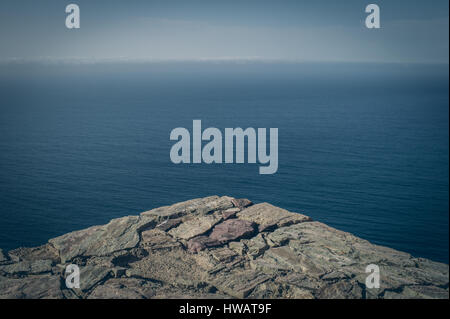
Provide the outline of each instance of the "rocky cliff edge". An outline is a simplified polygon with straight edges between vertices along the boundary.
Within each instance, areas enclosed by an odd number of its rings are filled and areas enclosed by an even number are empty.
[[[335,229],[301,214],[293,213],[266,203],[253,205],[249,200],[212,196],[158,208],[133,216],[115,219],[107,224],[69,233],[50,240],[43,246],[32,248],[19,248],[6,253],[0,251],[0,298],[373,298],[449,298],[449,265],[413,257],[406,253],[376,245],[347,233]],[[66,268],[71,263],[80,268],[80,287],[69,289],[65,285]],[[380,287],[369,289],[366,285],[366,267],[371,264],[378,265],[380,272]]]

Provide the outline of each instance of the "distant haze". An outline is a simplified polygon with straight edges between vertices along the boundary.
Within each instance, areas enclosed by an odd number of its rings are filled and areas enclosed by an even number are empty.
[[[117,0],[101,1],[65,1],[47,0],[38,2],[29,0],[20,1],[2,0],[0,4],[0,61],[27,61],[78,60],[82,61],[125,60],[151,61],[158,60],[263,60],[337,62],[395,62],[418,63],[448,63],[449,47],[449,34],[448,1],[401,0],[293,1],[121,1]],[[377,3],[381,9],[381,30],[369,30],[363,25],[367,14],[363,11],[368,3]],[[81,10],[81,29],[71,30],[65,28],[65,6],[71,2],[78,4]]]

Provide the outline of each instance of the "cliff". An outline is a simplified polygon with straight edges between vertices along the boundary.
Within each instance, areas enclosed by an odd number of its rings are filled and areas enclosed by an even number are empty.
[[[113,220],[107,224],[69,233],[50,240],[43,246],[32,248],[19,248],[4,254],[0,249],[0,298],[449,298],[449,269],[447,265],[420,258],[385,247],[374,245],[367,241],[312,220],[307,216],[295,213],[264,203],[254,205],[246,199],[212,196],[158,208],[142,213],[138,216],[129,216]],[[80,288],[68,289],[65,284],[65,272],[67,264],[77,264],[80,270]],[[365,284],[368,275],[365,271],[369,264],[376,264],[380,270],[380,288],[367,288]]]

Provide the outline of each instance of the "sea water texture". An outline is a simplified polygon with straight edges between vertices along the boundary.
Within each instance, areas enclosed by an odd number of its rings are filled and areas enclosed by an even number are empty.
[[[379,244],[406,251],[414,255],[448,263],[449,173],[449,114],[448,65],[253,63],[180,63],[176,63],[65,65],[41,65],[29,63],[0,66],[0,244],[6,250],[22,246],[35,246],[63,233],[107,222],[112,218],[135,214],[155,207],[214,194],[248,198],[256,202],[266,202],[308,215],[315,219]],[[193,119],[202,120],[202,127],[279,128],[279,169],[275,175],[260,175],[256,164],[173,164],[170,160],[170,149],[174,142],[169,140],[171,129],[178,127],[191,128]]]

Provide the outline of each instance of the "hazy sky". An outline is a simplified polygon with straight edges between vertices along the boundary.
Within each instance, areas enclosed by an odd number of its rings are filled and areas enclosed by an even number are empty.
[[[0,60],[4,61],[12,58],[27,59],[55,59],[82,58],[88,60],[119,59],[179,59],[183,60],[202,59],[269,59],[311,61],[335,61],[358,62],[368,61],[387,62],[431,62],[448,63],[449,37],[449,0],[315,0],[305,1],[261,0],[247,1],[213,0],[153,1],[111,0],[107,1],[91,0],[66,1],[60,0],[0,0]],[[370,2],[380,5],[382,30],[365,29],[364,21],[366,17],[365,8]],[[81,29],[71,30],[65,28],[65,6],[70,3],[79,4],[81,11]]]

